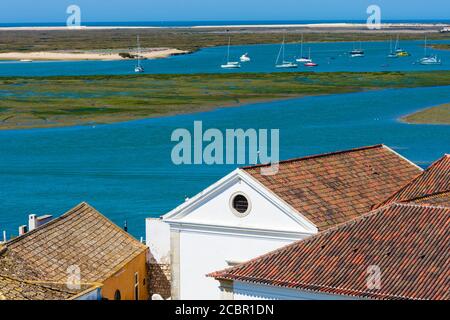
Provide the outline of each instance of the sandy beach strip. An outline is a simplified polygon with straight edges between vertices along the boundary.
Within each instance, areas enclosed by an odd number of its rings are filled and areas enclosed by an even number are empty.
[[[187,26],[83,26],[77,27],[55,26],[46,27],[44,26],[28,27],[0,27],[0,31],[47,31],[70,30],[99,30],[122,29],[193,29],[236,28],[301,28],[322,29],[333,28],[356,29],[367,28],[366,23],[306,23],[304,24],[262,24],[222,25],[209,25]],[[381,29],[424,28],[438,28],[448,27],[448,24],[442,23],[381,23]]]
[[[116,49],[114,52],[87,52],[83,51],[71,52],[51,51],[45,52],[14,52],[0,53],[0,60],[12,60],[19,61],[23,60],[42,61],[81,61],[86,60],[103,61],[128,60],[128,59],[121,57]],[[165,58],[170,56],[188,53],[187,51],[169,48],[157,48],[144,51],[141,52],[141,56],[146,59],[154,59]],[[135,52],[127,50],[123,50],[124,53],[128,53],[135,54]]]

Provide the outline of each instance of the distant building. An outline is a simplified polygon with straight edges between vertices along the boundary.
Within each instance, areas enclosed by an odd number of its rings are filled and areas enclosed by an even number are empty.
[[[208,273],[239,264],[250,259],[299,240],[304,239],[365,214],[378,204],[421,173],[422,169],[384,145],[377,145],[355,149],[283,161],[279,165],[279,172],[274,175],[263,175],[260,170],[265,166],[256,166],[237,169],[160,219],[147,219],[147,241],[152,259],[151,267],[167,284],[170,280],[172,299],[219,299],[217,280],[205,277]]]
[[[448,257],[450,238],[449,228],[450,220],[450,155],[445,155],[426,170],[376,206],[378,209],[306,239],[256,258],[240,265],[210,274],[220,282],[221,299],[419,299],[450,300],[450,284],[449,280],[450,268]]]
[[[30,216],[30,230],[16,238],[2,244],[0,252],[0,282],[8,283],[7,287],[0,286],[0,297],[10,298],[39,299],[66,299],[75,298],[89,288],[97,290],[101,287],[101,298],[106,299],[148,299],[147,280],[147,256],[148,248],[86,203],[82,203],[61,216],[42,224],[32,225],[40,219],[34,216]],[[26,285],[30,294],[22,296],[14,294],[14,285]],[[55,288],[49,288],[49,283],[55,284]],[[78,283],[81,287],[77,288]]]

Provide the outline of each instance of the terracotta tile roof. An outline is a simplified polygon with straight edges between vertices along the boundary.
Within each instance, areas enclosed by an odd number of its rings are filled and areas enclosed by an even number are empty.
[[[210,274],[214,278],[233,280],[291,288],[316,292],[379,299],[450,299],[450,258],[449,254],[450,240],[449,226],[450,222],[450,208],[442,207],[423,206],[412,204],[394,204],[374,211],[356,219],[252,260],[232,268]],[[381,289],[367,289],[368,266],[378,266],[381,271]]]
[[[70,289],[64,284],[53,283],[35,282],[25,280],[21,280],[5,276],[0,275],[0,300],[63,300],[74,299],[83,294],[98,288],[100,286],[94,284],[90,285],[84,284],[80,286],[80,289]]]
[[[448,191],[450,191],[450,155],[445,155],[435,162],[420,175],[405,185],[399,190],[389,196],[389,197],[375,207],[380,207],[395,202],[406,202],[436,194]]]
[[[446,192],[434,194],[433,195],[420,198],[410,201],[408,202],[426,205],[443,206],[450,207],[450,191],[446,191]]]
[[[138,255],[147,250],[146,246],[142,244],[86,203],[82,203],[61,216],[38,228],[6,243],[6,251],[0,255],[0,274],[6,275],[20,279],[59,282],[65,282],[68,275],[67,268],[74,265],[79,267],[81,272],[81,283],[101,283],[118,271],[127,263]]]
[[[261,166],[257,166],[242,168],[248,173],[277,195],[283,200],[317,226],[320,230],[324,230],[332,226],[349,220],[370,211],[374,205],[380,202],[422,172],[422,170],[384,145],[376,145],[367,147],[301,158],[280,162],[279,171],[276,175],[261,175]]]

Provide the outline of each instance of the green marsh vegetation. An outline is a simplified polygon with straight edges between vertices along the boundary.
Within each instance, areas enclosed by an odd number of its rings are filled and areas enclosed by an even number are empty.
[[[176,48],[181,50],[194,51],[204,47],[224,45],[228,44],[228,36],[232,36],[232,45],[247,44],[280,43],[284,32],[287,42],[299,42],[301,34],[305,34],[305,41],[318,42],[351,41],[387,41],[395,35],[395,30],[375,32],[369,32],[365,29],[346,30],[332,29],[314,30],[306,28],[247,28],[243,27],[230,29],[218,28],[194,28],[131,29],[69,30],[0,30],[0,52],[60,51],[113,50],[135,48],[136,44],[136,35],[140,34],[142,46],[147,48],[162,47]],[[424,34],[420,32],[409,32],[403,29],[400,40],[423,40]],[[438,39],[448,39],[448,35],[436,32],[430,32],[427,36],[429,40]]]
[[[399,88],[450,85],[450,71],[427,72],[329,73],[272,73],[268,74],[254,73],[158,75],[108,76],[33,77],[9,77],[0,78],[0,129],[8,129],[42,127],[51,127],[100,123],[109,123],[137,119],[203,111],[225,106],[235,106],[245,103],[305,96],[345,93],[387,88]]]

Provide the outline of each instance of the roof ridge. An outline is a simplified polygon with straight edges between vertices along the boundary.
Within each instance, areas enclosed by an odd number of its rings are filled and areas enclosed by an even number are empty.
[[[423,171],[414,178],[408,182],[402,187],[395,192],[393,193],[387,198],[380,203],[374,206],[374,209],[380,208],[390,203],[389,201],[391,200],[398,194],[414,183],[424,175],[427,173],[442,161],[446,158],[450,156],[450,154],[444,154],[444,155],[433,162]],[[400,201],[402,200],[398,199],[396,200]],[[413,200],[417,198],[413,198],[412,200]],[[407,199],[408,200],[403,200],[405,201],[409,200]],[[429,195],[424,195],[427,196]]]
[[[443,195],[447,193],[450,193],[450,189],[446,190],[429,194],[423,196],[419,196],[415,198],[412,198],[404,201],[409,201],[407,202],[401,202],[404,204],[409,204],[410,201],[423,200],[437,196],[439,196]]]
[[[129,238],[136,242],[141,246],[146,249],[148,248],[135,238],[118,226],[112,221],[93,207],[84,201],[74,207],[70,209],[61,215],[38,227],[30,231],[26,232],[26,233],[8,241],[4,244],[6,249],[8,245],[17,242],[36,232],[55,224],[55,223],[65,219],[70,216],[75,214],[84,207],[86,207],[92,210],[102,218],[108,222],[112,224],[111,225]]]
[[[7,241],[5,244],[6,248],[9,244],[11,244],[15,243],[22,239],[27,237],[32,234],[36,233],[36,232],[41,230],[45,227],[47,227],[54,224],[59,221],[74,213],[80,208],[84,205],[89,205],[85,202],[81,202],[81,203],[72,208],[65,212],[61,215],[38,227],[34,229]]]
[[[377,144],[375,145],[366,146],[342,150],[312,155],[294,158],[283,160],[278,162],[278,164],[283,164],[293,162],[306,160],[324,157],[343,154],[353,152],[372,149],[377,148],[385,147],[385,145],[383,144]],[[255,164],[257,165],[245,166],[240,168],[240,169],[245,170],[262,167],[269,166],[271,165],[269,164]]]
[[[120,232],[125,235],[133,241],[134,241],[145,249],[147,249],[147,246],[146,246],[135,238],[129,233],[124,230],[121,228],[111,220],[104,215],[96,209],[90,205],[86,202],[82,202],[81,204],[83,204],[90,208],[92,210],[96,212],[97,214],[108,222],[112,224],[114,228],[118,230]]]

